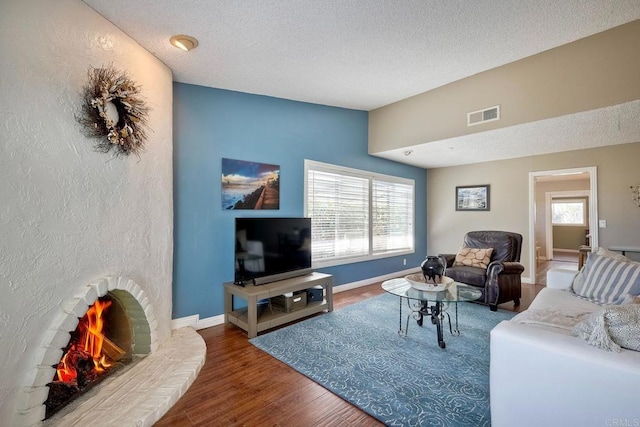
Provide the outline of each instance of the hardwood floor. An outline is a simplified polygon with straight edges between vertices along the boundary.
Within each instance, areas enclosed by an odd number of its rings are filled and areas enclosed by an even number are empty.
[[[568,269],[578,271],[578,253],[561,253],[554,253],[552,260],[541,262],[536,268],[536,284],[543,286],[546,286],[546,275],[548,270],[554,268]]]
[[[203,337],[207,345],[207,359],[199,375],[184,396],[155,425],[159,427],[168,426],[384,426],[380,422],[296,371],[250,344],[245,332],[233,326],[220,325],[198,331]],[[334,294],[334,309],[338,310],[353,303],[384,293],[379,283]],[[514,307],[512,302],[498,306],[503,309],[517,311],[525,310],[543,286],[523,284],[521,303],[520,307]]]

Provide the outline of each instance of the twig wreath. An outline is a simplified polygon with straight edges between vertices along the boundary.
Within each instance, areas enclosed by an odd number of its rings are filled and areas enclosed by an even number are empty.
[[[124,72],[118,72],[111,65],[104,68],[90,68],[88,72],[88,82],[82,93],[83,98],[82,115],[78,121],[85,126],[87,136],[101,139],[96,146],[96,150],[107,154],[113,147],[116,151],[116,156],[134,154],[138,155],[143,151],[147,138],[146,129],[148,120],[147,116],[149,109],[144,100],[140,98],[140,87],[133,82]]]

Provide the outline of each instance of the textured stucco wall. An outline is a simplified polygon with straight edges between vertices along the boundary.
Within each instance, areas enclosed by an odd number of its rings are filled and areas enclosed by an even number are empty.
[[[108,275],[132,277],[153,301],[158,324],[159,342],[170,335],[173,234],[172,191],[172,77],[168,68],[115,27],[79,0],[2,0],[0,7],[0,97],[0,362],[0,425],[7,425],[15,410],[17,392],[34,366],[34,353],[63,303],[92,281]],[[88,68],[111,64],[122,70],[143,87],[143,95],[151,108],[149,140],[143,155],[118,158],[94,151],[94,141],[84,137],[74,117],[79,111],[81,90],[86,81]]]

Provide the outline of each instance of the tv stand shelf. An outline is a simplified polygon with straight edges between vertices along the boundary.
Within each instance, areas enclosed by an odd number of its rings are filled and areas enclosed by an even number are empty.
[[[256,286],[252,285],[239,286],[233,283],[224,283],[224,293],[225,323],[235,325],[246,331],[249,338],[256,337],[258,333],[299,319],[326,310],[333,311],[332,276],[328,274],[314,272],[305,275]],[[285,294],[285,293],[308,289],[320,285],[324,290],[324,298],[322,302],[318,301],[309,303],[306,307],[292,312],[283,312],[266,309],[258,314],[258,301]],[[245,299],[248,307],[233,310],[234,297]]]

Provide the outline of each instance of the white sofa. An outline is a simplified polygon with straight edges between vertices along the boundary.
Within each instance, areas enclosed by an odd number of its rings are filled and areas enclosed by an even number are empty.
[[[571,332],[545,325],[504,321],[491,330],[490,363],[490,391],[491,419],[493,427],[514,426],[597,426],[601,427],[626,426],[640,426],[640,352],[624,349],[619,352],[605,350],[588,344],[585,340],[571,335]],[[602,307],[580,298],[569,291],[577,271],[563,270],[550,270],[547,276],[547,286],[537,295],[528,310],[558,309],[565,312],[594,311]]]

